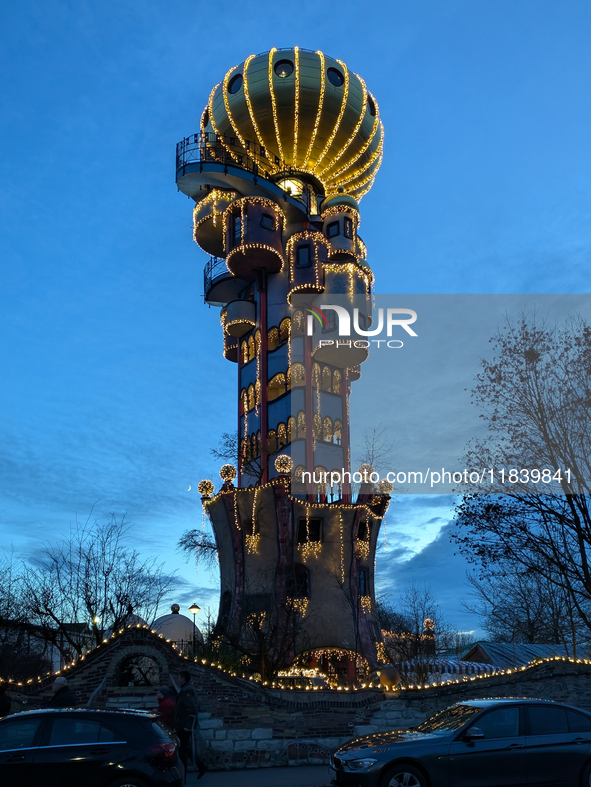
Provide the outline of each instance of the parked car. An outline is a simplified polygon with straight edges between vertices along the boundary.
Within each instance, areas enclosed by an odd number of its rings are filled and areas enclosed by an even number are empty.
[[[129,710],[47,709],[23,712],[0,719],[0,784],[5,787],[124,787],[181,787],[182,783],[177,751],[177,741],[155,713]]]
[[[591,712],[549,701],[524,699],[492,699],[461,702],[437,714],[416,727],[402,732],[377,733],[352,740],[340,748],[331,759],[332,784],[346,787],[510,787],[551,785],[557,787],[591,787]]]

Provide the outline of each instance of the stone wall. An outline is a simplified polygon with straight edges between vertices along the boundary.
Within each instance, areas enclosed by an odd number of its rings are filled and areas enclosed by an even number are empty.
[[[342,691],[314,690],[270,690],[253,682],[233,677],[215,668],[193,663],[179,656],[170,645],[146,629],[129,629],[98,648],[70,669],[63,671],[81,706],[114,708],[119,707],[156,708],[155,689],[117,686],[118,667],[128,655],[142,655],[152,657],[158,665],[161,685],[171,685],[171,675],[179,669],[190,669],[201,698],[199,720],[204,758],[212,768],[239,768],[294,764],[319,764],[327,762],[330,753],[345,741],[355,736],[413,726],[434,713],[460,700],[487,697],[514,696],[549,698],[591,710],[591,665],[561,660],[551,660],[529,668],[484,678],[479,677],[427,689]],[[50,695],[51,676],[39,682],[35,681],[9,692],[13,699],[13,712],[41,705]]]

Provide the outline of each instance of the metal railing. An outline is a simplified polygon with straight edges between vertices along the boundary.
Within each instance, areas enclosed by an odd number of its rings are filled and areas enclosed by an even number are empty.
[[[237,137],[206,132],[198,132],[180,141],[176,147],[176,180],[186,174],[187,166],[219,163],[225,167],[231,166],[250,172],[256,177],[268,179],[272,176],[301,177],[301,172],[289,166],[281,159],[259,144],[245,139],[243,144]],[[305,186],[304,191],[300,196],[286,192],[286,196],[301,202],[309,213],[313,201],[310,186]]]
[[[206,264],[204,268],[204,294],[206,298],[212,285],[214,279],[223,274],[229,274],[225,259],[212,256]]]

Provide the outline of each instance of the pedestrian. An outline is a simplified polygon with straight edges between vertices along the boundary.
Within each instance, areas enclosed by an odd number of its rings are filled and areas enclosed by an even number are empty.
[[[194,721],[197,717],[198,711],[198,704],[197,691],[191,680],[191,675],[189,671],[183,670],[178,673],[177,680],[180,690],[176,700],[175,715],[175,721],[176,733],[180,742],[179,756],[184,766],[185,771],[184,778],[186,784],[187,768],[191,744],[191,738]],[[198,770],[198,779],[202,778],[207,768],[195,751],[195,764]]]
[[[78,704],[74,695],[70,689],[66,678],[59,676],[54,681],[51,687],[53,693],[48,703],[49,707],[56,708],[62,708],[77,707]]]
[[[166,724],[171,730],[175,730],[175,703],[173,690],[169,687],[160,687],[155,694],[158,701],[158,711],[164,724]]]
[[[11,703],[11,698],[6,694],[8,687],[8,683],[0,683],[0,718],[6,716],[10,713]]]

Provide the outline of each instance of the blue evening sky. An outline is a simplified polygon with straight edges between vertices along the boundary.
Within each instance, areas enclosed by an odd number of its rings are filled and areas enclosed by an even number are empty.
[[[183,562],[174,548],[183,529],[202,525],[197,481],[218,474],[208,449],[236,424],[235,366],[222,359],[219,315],[202,304],[202,269],[207,257],[191,241],[191,203],[175,190],[174,143],[195,131],[211,87],[249,54],[294,44],[338,57],[363,76],[378,101],[385,126],[385,157],[373,189],[362,203],[362,232],[381,293],[580,293],[588,291],[591,231],[591,47],[591,5],[575,0],[475,0],[312,3],[200,2],[24,0],[0,6],[0,318],[0,529],[3,543],[28,556],[44,541],[65,534],[76,516],[122,514],[135,524],[132,540],[146,555],[157,555],[179,576],[174,601],[217,607],[216,578]],[[396,593],[405,581],[427,582],[438,595],[449,620],[466,629],[478,624],[460,608],[465,565],[447,541],[450,499],[401,499],[388,516],[390,549],[378,562],[380,591]]]

